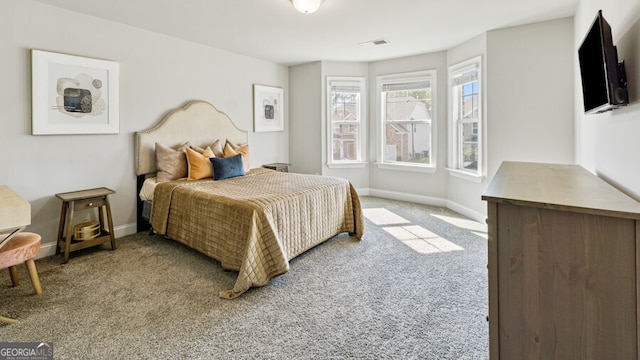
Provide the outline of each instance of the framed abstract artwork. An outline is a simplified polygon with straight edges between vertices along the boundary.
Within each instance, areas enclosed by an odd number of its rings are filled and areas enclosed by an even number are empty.
[[[43,51],[32,49],[32,135],[69,134],[119,134],[119,93],[118,88],[119,74],[119,66],[116,62]]]
[[[284,114],[283,89],[281,88],[254,84],[253,87],[254,109],[254,132],[284,131]]]

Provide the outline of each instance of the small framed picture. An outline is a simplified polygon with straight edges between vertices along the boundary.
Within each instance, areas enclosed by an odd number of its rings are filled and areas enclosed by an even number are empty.
[[[284,131],[284,113],[283,90],[282,88],[254,84],[253,87],[254,109],[254,131],[257,132]]]
[[[67,134],[115,134],[119,132],[119,107],[118,74],[119,66],[116,62],[50,52],[32,49],[32,135]]]

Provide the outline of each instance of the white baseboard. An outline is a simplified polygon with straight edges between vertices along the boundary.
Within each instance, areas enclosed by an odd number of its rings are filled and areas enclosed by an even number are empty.
[[[455,202],[442,198],[418,195],[384,190],[367,188],[365,189],[357,189],[359,195],[364,196],[371,196],[395,200],[417,203],[434,206],[444,207],[456,212],[478,222],[484,223],[486,219],[486,214],[481,213]]]
[[[428,205],[443,207],[447,207],[447,200],[441,198],[418,195],[385,190],[373,189],[369,189],[369,195],[371,196],[385,198],[395,200],[417,203]]]
[[[137,224],[133,223],[134,224],[127,224],[115,227],[114,228],[114,234],[116,239],[125,236],[137,233]],[[50,242],[41,245],[41,249],[35,258],[37,259],[55,255],[56,251],[56,242]]]
[[[477,211],[464,206],[452,201],[447,201],[447,208],[458,213],[478,222],[482,223],[486,222],[487,215],[483,213],[477,212]]]

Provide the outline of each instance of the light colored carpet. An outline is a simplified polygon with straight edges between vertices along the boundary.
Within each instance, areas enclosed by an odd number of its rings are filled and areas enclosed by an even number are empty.
[[[44,293],[40,296],[34,296],[25,266],[20,266],[21,285],[12,289],[7,270],[0,277],[0,314],[18,319],[20,323],[0,326],[0,341],[53,341],[55,359],[154,359],[158,358],[277,359],[486,359],[488,355],[486,227],[445,209],[363,196],[362,201],[367,214],[378,223],[390,221],[389,225],[377,225],[368,219],[363,241],[345,235],[337,236],[291,261],[291,270],[261,288],[252,289],[236,300],[218,298],[219,291],[233,286],[236,273],[224,271],[217,262],[172,241],[142,233],[120,238],[118,250],[110,251],[108,245],[72,253],[69,264],[63,264],[61,255],[36,261]],[[403,217],[409,223],[398,223],[393,214]]]

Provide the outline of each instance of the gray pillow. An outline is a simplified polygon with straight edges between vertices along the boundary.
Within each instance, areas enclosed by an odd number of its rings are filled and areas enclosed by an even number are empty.
[[[187,177],[188,173],[187,161],[185,152],[187,147],[189,147],[189,142],[185,143],[179,146],[175,149],[166,146],[156,142],[155,147],[156,156],[157,182],[165,182]]]

